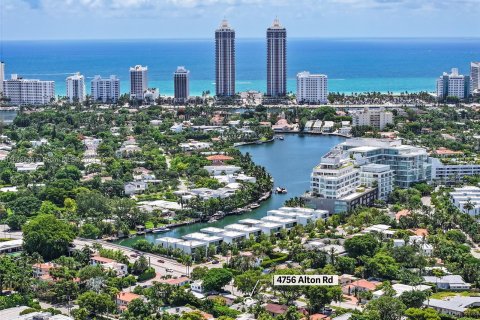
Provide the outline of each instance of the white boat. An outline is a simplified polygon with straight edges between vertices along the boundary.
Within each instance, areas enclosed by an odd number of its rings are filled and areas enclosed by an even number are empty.
[[[286,188],[278,187],[275,189],[275,192],[278,194],[285,194],[287,193],[287,189]]]

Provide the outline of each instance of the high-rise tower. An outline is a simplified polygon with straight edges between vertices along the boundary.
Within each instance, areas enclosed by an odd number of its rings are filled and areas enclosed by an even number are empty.
[[[286,95],[287,90],[286,79],[287,75],[286,66],[286,40],[287,36],[286,29],[280,25],[279,19],[275,19],[272,26],[267,29],[267,96],[276,97],[281,97]]]
[[[215,32],[215,45],[216,91],[216,96],[233,96],[235,93],[235,32],[229,25],[227,20],[223,20],[219,28]]]

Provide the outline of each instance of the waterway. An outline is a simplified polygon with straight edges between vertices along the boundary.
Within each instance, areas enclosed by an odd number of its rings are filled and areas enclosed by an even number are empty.
[[[229,224],[235,223],[239,220],[249,218],[258,219],[265,216],[268,210],[276,209],[284,205],[284,202],[288,199],[302,194],[309,189],[309,180],[312,169],[319,161],[321,157],[335,145],[344,141],[346,139],[336,136],[286,134],[284,140],[275,140],[274,142],[260,145],[251,145],[241,146],[240,149],[243,153],[249,153],[255,163],[265,167],[274,179],[274,185],[287,188],[288,194],[272,194],[272,197],[261,203],[260,207],[250,212],[240,215],[231,215],[212,223],[199,223],[178,227],[164,233],[154,234],[149,234],[132,238],[119,240],[116,243],[127,246],[131,246],[140,239],[146,239],[152,242],[157,238],[166,236],[179,238],[187,234],[198,231],[203,228],[208,227],[217,227],[221,228]]]

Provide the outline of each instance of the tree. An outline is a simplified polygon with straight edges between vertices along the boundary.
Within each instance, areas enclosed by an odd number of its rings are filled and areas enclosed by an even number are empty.
[[[378,241],[373,235],[369,233],[364,235],[356,236],[346,240],[344,244],[345,248],[349,255],[355,258],[364,255],[369,256],[373,256],[374,253],[378,246]]]
[[[148,305],[141,299],[134,299],[128,304],[128,308],[126,312],[122,315],[122,319],[149,319],[150,316],[152,312],[151,311]]]
[[[194,268],[193,269],[190,275],[192,280],[198,280],[203,278],[209,269],[207,267],[203,266],[199,266]]]
[[[405,311],[405,317],[406,315],[409,320],[441,320],[441,318],[438,313],[434,309],[430,308],[423,309],[415,308],[410,308]]]
[[[102,293],[98,294],[92,291],[87,291],[79,296],[77,300],[78,304],[80,308],[84,308],[91,314],[102,314],[110,311],[114,311],[115,305],[111,297],[107,293]]]
[[[35,215],[40,208],[41,204],[41,201],[34,196],[23,196],[16,199],[8,204],[9,208],[13,210],[15,214],[17,214],[27,216],[31,216]]]
[[[396,262],[394,258],[384,253],[380,252],[373,257],[368,259],[366,263],[366,268],[367,272],[373,276],[388,279],[395,279],[397,275],[399,270],[399,266]]]
[[[422,307],[423,303],[427,298],[427,293],[423,291],[415,290],[411,291],[407,291],[401,294],[400,296],[400,300],[404,303],[407,308],[418,308]]]
[[[330,303],[334,300],[337,301],[341,299],[342,293],[340,287],[336,286],[329,287],[325,286],[308,286],[305,290],[305,296],[308,300],[308,304],[310,309],[310,313],[317,313],[321,311],[325,306],[325,305]]]
[[[76,235],[72,227],[69,223],[59,220],[53,215],[39,215],[23,226],[24,242],[24,249],[29,253],[37,252],[46,260],[54,259],[67,254],[70,243],[73,241]]]
[[[364,312],[368,320],[400,320],[402,317],[405,310],[405,306],[399,299],[392,297],[384,295],[377,299],[370,301],[367,305]]]
[[[79,235],[81,237],[89,239],[98,239],[98,238],[101,234],[101,230],[94,225],[90,223],[87,223],[83,224],[80,230]]]
[[[142,255],[134,262],[132,270],[133,273],[138,275],[141,274],[146,271],[149,266],[148,263],[148,261],[144,255]]]
[[[248,270],[236,276],[234,280],[234,284],[237,289],[243,293],[247,295],[251,293],[258,281],[260,281],[264,278],[260,270]]]
[[[353,274],[355,270],[356,260],[352,258],[344,256],[339,256],[341,257],[337,257],[335,266],[337,270],[343,274]]]
[[[202,279],[203,281],[203,287],[206,292],[213,291],[218,291],[232,280],[233,276],[231,272],[225,269],[221,268],[214,268],[216,269],[211,269],[206,272]]]

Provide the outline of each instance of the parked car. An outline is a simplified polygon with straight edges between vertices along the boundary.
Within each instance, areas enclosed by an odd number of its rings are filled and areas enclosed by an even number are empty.
[[[219,264],[219,261],[218,260],[214,260],[213,259],[212,264]]]
[[[160,263],[165,263],[165,261],[161,259],[158,259],[157,262]]]

